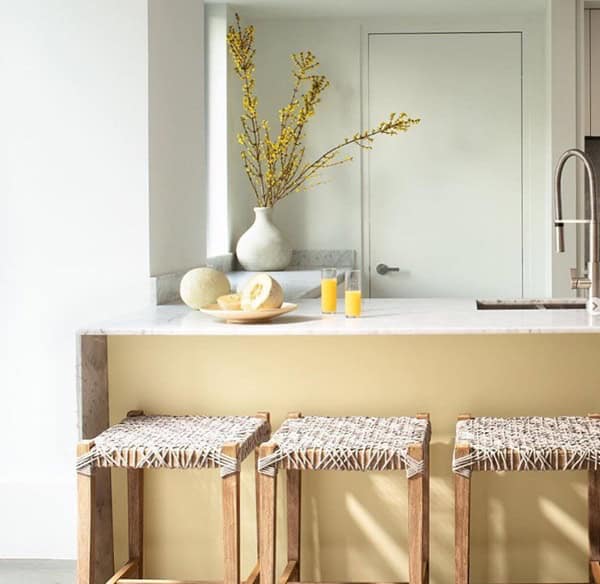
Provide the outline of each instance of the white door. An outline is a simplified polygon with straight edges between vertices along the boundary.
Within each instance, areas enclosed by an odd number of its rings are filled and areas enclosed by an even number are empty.
[[[522,295],[522,136],[521,33],[445,33],[441,34],[369,34],[368,79],[368,115],[370,128],[393,112],[404,111],[423,120],[420,125],[399,136],[380,138],[368,156],[368,235],[370,291],[372,297],[518,297]],[[381,263],[401,270],[381,275],[375,269]]]

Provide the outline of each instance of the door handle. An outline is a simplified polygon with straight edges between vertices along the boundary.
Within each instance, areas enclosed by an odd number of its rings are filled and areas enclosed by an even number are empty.
[[[385,275],[389,272],[399,272],[401,268],[397,267],[391,267],[385,264],[386,263],[381,263],[376,266],[376,272],[381,275]]]

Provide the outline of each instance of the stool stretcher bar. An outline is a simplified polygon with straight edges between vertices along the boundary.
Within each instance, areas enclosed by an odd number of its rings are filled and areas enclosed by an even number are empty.
[[[600,584],[600,561],[591,561],[590,564],[590,570],[591,580],[592,584]]]
[[[138,563],[133,560],[128,562],[117,571],[105,584],[116,584],[122,581],[129,573],[138,568]]]
[[[190,580],[157,579],[131,579],[125,578],[117,581],[117,584],[223,584],[223,581],[212,581]]]
[[[290,581],[289,584],[410,584],[407,582],[356,582],[334,581],[317,582],[315,581],[308,581],[302,580],[304,581]]]

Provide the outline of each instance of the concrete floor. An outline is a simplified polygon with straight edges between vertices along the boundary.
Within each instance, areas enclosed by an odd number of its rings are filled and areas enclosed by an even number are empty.
[[[0,584],[75,584],[75,561],[51,560],[0,560]]]

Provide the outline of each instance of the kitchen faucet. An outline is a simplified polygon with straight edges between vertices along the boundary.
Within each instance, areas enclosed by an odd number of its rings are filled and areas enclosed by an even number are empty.
[[[565,252],[564,225],[568,223],[585,224],[589,225],[589,260],[587,266],[587,274],[583,277],[577,275],[576,269],[571,269],[571,289],[588,289],[588,299],[586,305],[588,312],[594,315],[600,315],[600,265],[598,259],[600,247],[600,233],[598,223],[598,203],[596,193],[597,181],[593,165],[589,157],[581,149],[570,149],[563,153],[557,163],[555,175],[555,218],[554,223],[556,230],[556,247],[558,252]],[[589,219],[580,219],[564,220],[562,209],[562,193],[561,182],[564,165],[570,157],[575,157],[582,161],[585,167],[588,182],[589,210],[590,215]]]

